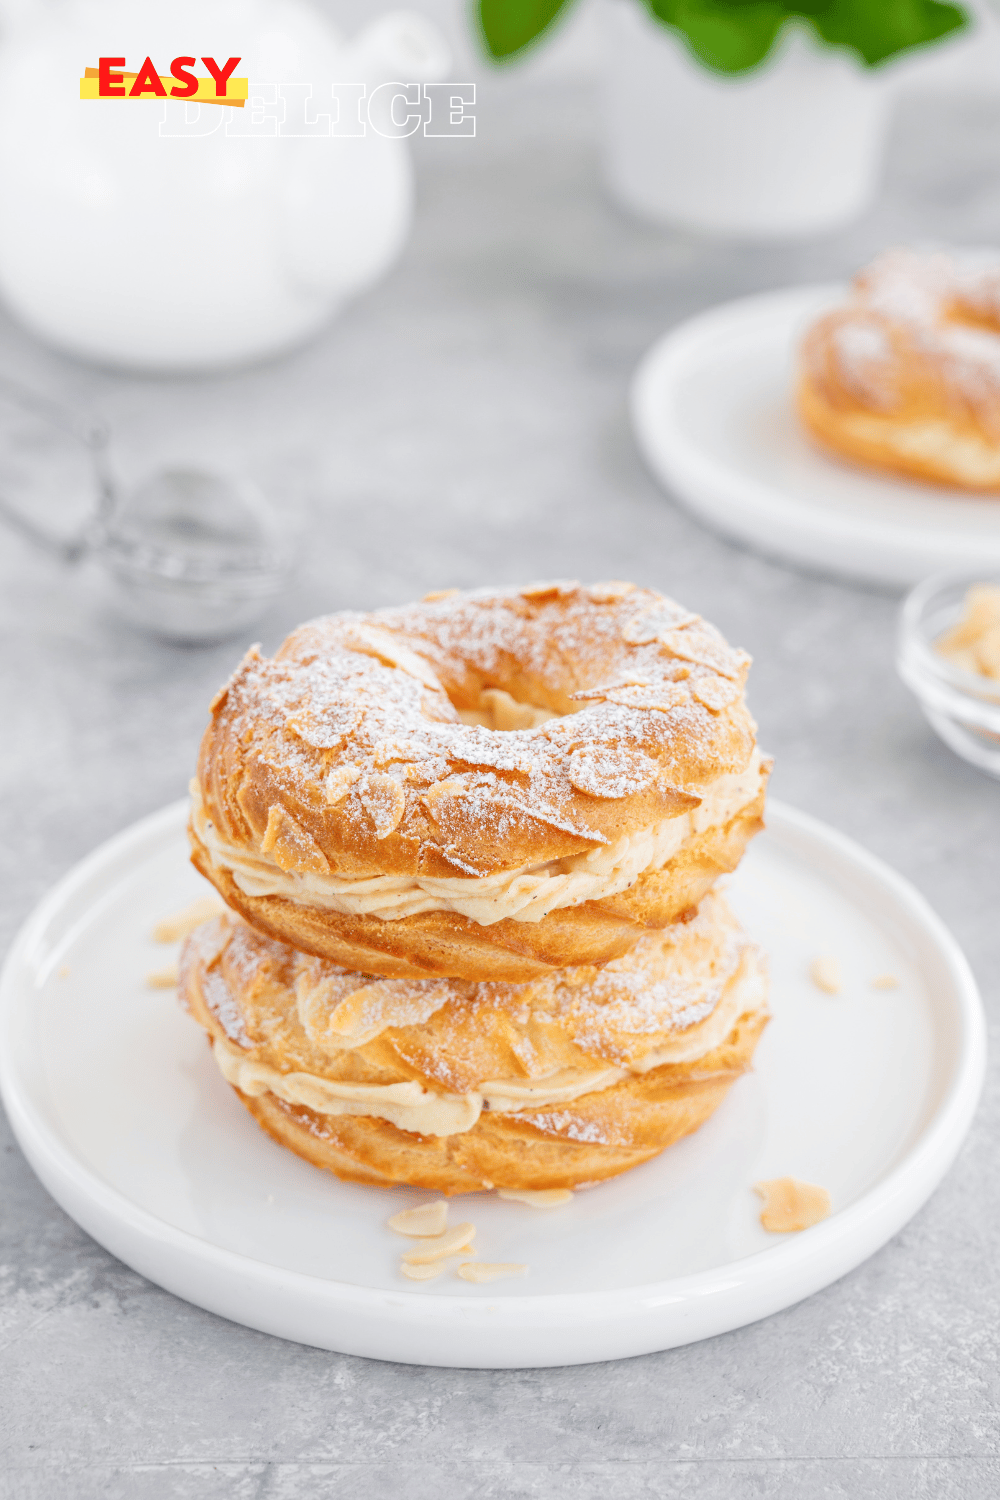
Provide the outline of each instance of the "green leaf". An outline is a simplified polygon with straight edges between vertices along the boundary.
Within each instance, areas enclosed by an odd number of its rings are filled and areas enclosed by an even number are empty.
[[[937,40],[968,25],[968,16],[959,6],[937,0],[642,0],[650,12],[662,23],[680,32],[693,54],[708,67],[727,74],[743,73],[760,64],[768,55],[786,22],[795,18],[809,23],[826,43],[851,50],[870,67],[900,53]]]
[[[479,0],[478,9],[480,31],[488,53],[494,60],[501,61],[512,57],[530,45],[572,4],[574,0]]]
[[[679,33],[695,57],[706,67],[727,74],[742,74],[759,65],[769,55],[783,27],[792,19],[806,21],[828,45],[846,48],[871,68],[908,49],[931,43],[968,25],[968,16],[960,6],[938,0],[637,0],[661,23]],[[538,39],[575,0],[477,0],[480,32],[488,54],[497,62],[513,58]]]
[[[680,31],[694,55],[709,68],[726,73],[741,73],[755,67],[768,55],[787,16],[787,7],[777,0],[717,0],[643,0],[656,18]]]
[[[958,6],[933,0],[829,0],[828,4],[812,16],[813,23],[822,38],[828,43],[846,47],[853,51],[869,66],[874,66],[903,51],[932,42],[967,25],[969,17]]]

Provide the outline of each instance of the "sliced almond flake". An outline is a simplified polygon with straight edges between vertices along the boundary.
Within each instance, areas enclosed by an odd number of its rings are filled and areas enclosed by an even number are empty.
[[[825,955],[819,955],[811,964],[809,970],[810,977],[817,988],[828,994],[839,994],[841,989],[841,975],[840,966],[835,958]]]
[[[702,632],[688,632],[676,626],[660,632],[658,638],[662,646],[673,656],[712,668],[721,676],[735,680],[741,679],[744,664],[748,661],[746,654],[735,652],[723,644],[718,644],[710,639]]]
[[[402,642],[395,639],[389,631],[359,623],[351,622],[345,643],[347,649],[373,656],[390,666],[397,668],[435,690],[442,691],[440,681],[428,663]]]
[[[576,789],[591,797],[606,799],[618,799],[639,793],[651,783],[657,774],[657,765],[640,751],[631,751],[622,747],[598,747],[575,750],[569,760],[568,779]]]
[[[525,821],[541,822],[595,843],[606,844],[610,841],[604,834],[568,817],[564,812],[542,801],[540,797],[532,798],[521,793],[519,788],[495,779],[455,776],[430,788],[421,798],[430,816],[449,844],[441,850],[451,862],[475,875],[484,873],[470,864],[475,851],[460,848],[450,836],[453,832],[463,836],[471,818],[481,824],[484,818],[507,817],[513,825]]]
[[[565,1188],[541,1190],[519,1190],[497,1189],[499,1198],[508,1201],[520,1202],[536,1208],[548,1208],[564,1205],[573,1199],[573,1191]]]
[[[628,686],[647,687],[651,685],[648,679],[642,675],[628,673],[621,676],[614,682],[599,685],[592,688],[574,693],[570,695],[571,701],[587,701],[604,699],[609,694]]]
[[[400,784],[393,778],[384,774],[370,774],[359,787],[360,800],[374,823],[376,838],[381,840],[389,836],[399,824],[405,812],[406,798]]]
[[[884,990],[889,990],[898,988],[900,984],[898,977],[891,973],[884,973],[874,977],[871,982],[871,987],[875,989]]]
[[[1000,623],[1000,589],[996,585],[980,584],[973,585],[967,590],[962,617],[953,627],[937,639],[936,649],[945,654],[951,654],[960,648],[974,646],[978,639],[994,625]]]
[[[760,1216],[761,1225],[768,1231],[781,1233],[801,1231],[818,1223],[829,1216],[831,1211],[830,1195],[825,1188],[789,1177],[754,1183],[754,1191],[765,1201]]]
[[[214,713],[217,707],[220,707],[228,695],[231,688],[243,674],[249,666],[263,659],[261,654],[260,643],[254,643],[249,648],[227,682],[216,692],[211,701],[209,707],[210,712]]]
[[[272,855],[273,860],[282,870],[320,874],[329,874],[329,863],[319,846],[282,804],[276,803],[271,806],[265,831],[261,844],[261,851]]]
[[[69,977],[71,971],[69,964],[62,964],[57,971],[57,977],[64,979],[65,978]]]
[[[438,781],[447,777],[449,770],[448,764],[444,759],[435,758],[405,763],[401,767],[401,778],[408,784],[421,788],[425,788]]]
[[[463,852],[458,850],[455,845],[451,844],[440,848],[441,855],[452,865],[461,870],[466,874],[475,877],[479,877],[490,872],[487,866],[482,868],[473,865],[463,856]]]
[[[362,768],[355,764],[346,764],[333,769],[328,775],[324,783],[324,793],[327,804],[336,805],[343,800],[352,787],[359,779],[362,773]]]
[[[580,587],[579,580],[555,580],[532,583],[517,590],[521,596],[529,600],[540,601],[547,598],[553,598],[575,593]]]
[[[438,979],[420,980],[377,979],[372,983],[350,989],[329,1013],[323,1037],[313,1037],[319,1045],[332,1043],[349,1049],[366,1045],[387,1028],[421,1025],[454,997],[450,982]],[[310,993],[303,984],[301,990],[300,1013],[315,1014],[315,1009],[309,1012]],[[324,999],[322,983],[313,993],[320,1007]],[[349,976],[349,986],[356,985],[358,975]]]
[[[698,677],[691,682],[690,689],[692,696],[712,712],[719,712],[740,698],[740,689],[737,683],[718,676],[708,678]]]
[[[993,626],[980,637],[975,646],[974,650],[980,671],[985,675],[1000,680],[1000,626]]]
[[[336,749],[342,746],[360,722],[363,713],[356,704],[335,701],[318,706],[306,702],[284,718],[284,727],[314,749]]]
[[[402,738],[390,738],[379,742],[375,745],[373,755],[376,766],[380,767],[395,763],[418,762],[435,756],[433,749],[414,740]]]
[[[643,688],[636,686],[627,686],[613,690],[606,695],[606,701],[626,707],[651,711],[669,712],[690,702],[690,694],[687,688],[679,683],[662,683],[653,688]]]
[[[447,1225],[448,1203],[444,1199],[430,1202],[396,1213],[387,1220],[387,1226],[398,1234],[413,1237],[440,1237],[445,1231]]]
[[[436,1237],[423,1240],[421,1244],[406,1252],[403,1257],[404,1262],[411,1265],[427,1264],[469,1249],[476,1233],[475,1226],[465,1221],[455,1226]]]
[[[611,603],[634,591],[636,587],[634,583],[617,580],[609,580],[593,584],[588,591],[591,598],[597,603]]]
[[[162,970],[150,972],[146,977],[146,983],[148,987],[156,989],[175,988],[178,982],[178,966],[174,964]]]
[[[494,1263],[477,1261],[462,1263],[457,1269],[457,1274],[461,1279],[473,1283],[482,1284],[502,1279],[526,1275],[529,1266],[521,1263]]]
[[[204,897],[196,900],[171,916],[160,921],[154,928],[152,934],[154,941],[161,943],[172,943],[186,936],[196,928],[225,910],[223,903],[216,897]]]
[[[636,616],[626,622],[621,631],[622,637],[627,643],[635,645],[647,644],[661,637],[662,633],[669,630],[682,630],[700,620],[701,616],[685,610],[667,600],[664,605]]]
[[[417,1281],[425,1281],[434,1279],[443,1274],[446,1268],[444,1260],[428,1264],[409,1264],[404,1259],[400,1264],[400,1269],[403,1275],[409,1279]]]
[[[447,588],[440,590],[433,591],[426,593],[423,597],[422,602],[436,602],[453,596],[461,592],[456,588]]]

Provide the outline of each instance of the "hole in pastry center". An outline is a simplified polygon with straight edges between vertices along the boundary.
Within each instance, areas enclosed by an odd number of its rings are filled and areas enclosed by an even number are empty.
[[[455,707],[459,717],[464,724],[482,726],[492,730],[507,732],[533,728],[554,718],[562,716],[562,711],[548,706],[519,701],[503,688],[485,688],[480,691],[478,705],[474,707]]]

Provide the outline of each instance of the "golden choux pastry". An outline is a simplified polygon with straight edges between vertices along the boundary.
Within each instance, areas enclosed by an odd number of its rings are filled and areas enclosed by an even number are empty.
[[[768,1014],[764,966],[758,951],[744,935],[720,896],[712,893],[690,921],[641,937],[630,953],[600,969],[587,966],[555,972],[529,984],[389,979],[351,972],[267,938],[228,913],[206,924],[188,939],[181,960],[181,999],[208,1033],[219,1069],[264,1129],[293,1152],[343,1178],[386,1185],[404,1183],[452,1194],[494,1187],[521,1189],[565,1188],[600,1181],[649,1159],[705,1121],[749,1063]]]
[[[822,318],[807,334],[802,351],[797,407],[807,428],[827,450],[869,467],[972,491],[1000,490],[1000,255],[986,251],[922,252],[896,248],[885,253],[856,278],[848,304]]]
[[[715,629],[668,598],[626,583],[556,583],[433,597],[416,606],[323,618],[295,630],[272,660],[252,649],[215,701],[200,753],[191,824],[194,863],[253,927],[349,969],[398,977],[453,976],[523,982],[571,964],[603,963],[625,952],[646,929],[664,926],[695,906],[721,872],[733,869],[761,822],[766,776],[742,694],[749,657],[730,648]]]

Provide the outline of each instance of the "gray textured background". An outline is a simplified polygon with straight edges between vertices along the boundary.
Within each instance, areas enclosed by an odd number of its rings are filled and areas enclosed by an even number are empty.
[[[68,400],[92,404],[111,420],[124,452],[238,451],[304,519],[309,542],[295,589],[256,632],[271,649],[297,620],[326,609],[405,601],[430,588],[560,575],[633,577],[676,594],[753,652],[752,701],[766,746],[777,755],[774,792],[860,839],[915,882],[965,945],[995,1018],[1000,934],[997,911],[1000,790],[938,745],[893,673],[894,598],[794,573],[708,535],[658,491],[637,457],[626,422],[625,381],[645,347],[669,324],[730,295],[846,273],[884,243],[911,236],[1000,241],[1000,108],[946,99],[906,106],[893,135],[884,203],[848,234],[794,250],[719,248],[635,226],[606,207],[596,183],[590,91],[538,83],[481,99],[476,142],[420,142],[418,226],[399,268],[307,350],[261,370],[198,382],[130,380],[64,363],[0,318],[0,368]],[[998,1092],[994,1075],[967,1148],[935,1198],[887,1248],[839,1284],[769,1321],[697,1346],[605,1366],[499,1373],[412,1369],[317,1352],[242,1329],[181,1303],[113,1260],[59,1211],[5,1135],[3,1148],[0,1349],[0,1493],[20,1497],[299,1497],[613,1497],[982,1497],[998,1493]],[[2,537],[1,760],[5,787],[0,918],[5,942],[51,882],[100,841],[184,791],[209,698],[243,647],[175,650],[122,629],[105,609],[96,576],[67,577],[16,539]]]

